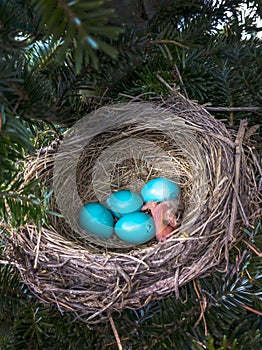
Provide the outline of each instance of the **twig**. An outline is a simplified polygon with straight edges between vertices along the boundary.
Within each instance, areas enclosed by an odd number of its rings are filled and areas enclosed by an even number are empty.
[[[246,305],[236,302],[239,306],[247,310],[256,314],[260,316],[262,316],[262,311],[257,310],[250,307]]]
[[[174,281],[175,287],[175,295],[176,299],[179,299],[179,271],[180,273],[179,269],[180,271],[179,266],[175,271]]]
[[[262,252],[250,242],[245,239],[243,239],[243,242],[256,254],[260,257],[262,257]]]
[[[236,137],[235,143],[236,147],[235,154],[235,176],[233,189],[234,191],[232,203],[231,219],[230,220],[228,232],[228,237],[230,241],[232,240],[233,236],[234,227],[237,215],[237,209],[238,203],[237,198],[239,190],[240,173],[241,161],[242,145],[244,137],[247,121],[245,120],[241,120],[240,125],[237,136]]]
[[[143,102],[142,97],[149,95],[155,95],[155,93],[153,92],[145,92],[147,93],[143,93],[136,96],[135,97],[131,95],[123,93],[119,93],[119,95],[130,99],[133,102],[137,100],[139,101],[142,100]]]
[[[251,153],[253,159],[258,169],[260,176],[262,176],[262,168],[259,161],[255,155],[254,152],[253,153],[251,147],[248,147]]]
[[[261,107],[251,107],[253,106],[247,107],[215,107],[203,106],[206,110],[210,111],[214,111],[220,112],[218,111],[225,112],[235,112],[244,111],[248,111],[252,112],[252,111],[256,112],[257,111],[261,111],[262,109]]]
[[[172,88],[158,73],[156,76],[158,80],[164,84],[170,92],[171,92],[175,95],[179,95],[179,92]]]
[[[246,214],[240,198],[238,193],[235,189],[235,188],[234,184],[233,186],[236,196],[239,206],[240,207],[243,221],[245,224],[245,226],[249,227],[250,225],[249,221]]]
[[[10,261],[4,260],[0,260],[0,265],[6,265],[15,266],[17,269],[19,265],[16,263]]]
[[[201,312],[198,319],[195,324],[194,327],[194,328],[197,327],[201,320],[203,319],[204,326],[204,330],[206,337],[208,333],[206,320],[204,315],[207,305],[206,297],[202,294],[202,299],[198,289],[198,288],[201,290],[199,283],[196,284],[196,282],[197,281],[193,280],[193,283],[195,291],[199,300]],[[198,284],[198,286],[196,285]]]
[[[123,350],[123,346],[122,346],[120,338],[114,322],[112,317],[110,314],[109,319],[110,323],[115,337],[117,345],[119,350]]]
[[[173,70],[173,75],[176,80],[177,76],[180,83],[180,85],[185,97],[188,99],[188,95],[182,77],[178,68],[176,64],[173,59],[172,55],[167,45],[164,44],[163,47],[164,45],[165,52],[172,66]]]
[[[36,249],[36,253],[34,263],[34,269],[38,268],[37,267],[37,265],[39,254],[40,245],[41,237],[41,230],[39,230],[38,233],[37,242]]]
[[[244,260],[247,254],[247,250],[245,250],[241,253],[239,249],[236,247],[239,253],[236,257],[236,262],[233,266],[231,272],[229,269],[226,273],[226,277],[229,273],[226,283],[227,288],[235,275],[236,276],[239,271],[240,267],[240,266]]]
[[[160,40],[151,40],[146,43],[151,44],[174,44],[181,47],[188,49],[189,49],[189,47],[177,41],[173,40],[167,40],[164,39]]]
[[[188,98],[189,98],[188,94],[187,93],[186,88],[182,79],[182,77],[178,68],[176,64],[175,63],[174,67],[176,71],[176,73],[180,82],[181,86],[182,89],[185,97]]]

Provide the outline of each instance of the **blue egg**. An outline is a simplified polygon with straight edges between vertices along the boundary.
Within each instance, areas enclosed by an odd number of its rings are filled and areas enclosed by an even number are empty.
[[[147,242],[152,239],[155,235],[155,227],[154,222],[151,216],[142,212],[136,212],[125,215],[118,220],[115,225],[115,232],[118,237],[123,240],[129,243],[136,244],[142,244]]]
[[[106,205],[113,213],[115,217],[119,218],[123,216],[124,215],[138,211],[142,208],[143,202],[143,198],[142,200],[141,196],[136,193],[129,190],[119,190],[108,197],[106,201]]]
[[[88,232],[101,238],[110,238],[113,234],[114,219],[110,211],[101,204],[95,202],[91,202],[84,205],[81,209],[79,215],[79,222],[81,227]]]
[[[145,202],[154,201],[161,202],[165,200],[170,200],[177,199],[179,194],[179,186],[174,182],[168,179],[163,177],[159,177],[151,180],[144,185],[141,191],[141,194]]]

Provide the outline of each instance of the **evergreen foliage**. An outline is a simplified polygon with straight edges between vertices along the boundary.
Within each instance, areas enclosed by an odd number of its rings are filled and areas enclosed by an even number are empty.
[[[149,24],[152,29],[151,38],[155,44],[152,48],[150,54],[142,56],[147,58],[147,64],[142,64],[129,74],[121,82],[121,87],[117,87],[117,91],[121,90],[130,95],[144,93],[153,92],[157,95],[162,94],[166,95],[171,94],[156,77],[158,72],[174,88],[203,104],[224,107],[254,106],[261,107],[262,102],[261,81],[262,54],[261,47],[261,41],[255,37],[243,38],[244,33],[254,33],[252,24],[255,18],[251,19],[246,23],[239,24],[235,18],[227,18],[226,11],[230,2],[225,1],[223,5],[213,8],[213,12],[207,7],[188,18],[184,15],[182,10],[186,11],[187,5],[181,8],[182,14],[173,11],[162,13]],[[257,123],[261,120],[259,113],[239,112],[235,115],[227,113],[218,113],[217,116],[227,120],[231,124],[237,124],[240,118],[250,117],[251,123]],[[224,20],[224,29],[216,27]]]
[[[202,0],[185,2],[178,0],[155,16],[145,28],[122,30],[106,23],[113,13],[105,4],[105,0],[75,1],[0,0],[0,98],[1,102],[0,119],[0,216],[5,221],[12,219],[12,227],[17,227],[32,219],[40,226],[46,223],[49,193],[37,183],[22,187],[23,159],[37,148],[41,148],[58,136],[71,124],[93,109],[114,100],[125,100],[127,95],[145,94],[144,98],[149,99],[153,96],[167,96],[171,92],[158,78],[158,74],[173,88],[204,104],[220,107],[261,107],[262,97],[262,63],[261,40],[256,36],[260,29],[254,22],[262,14],[260,1],[242,1],[232,0],[212,1]],[[152,303],[144,309],[135,311],[127,310],[122,313],[113,315],[124,349],[254,350],[262,348],[261,325],[261,257],[243,243],[232,250],[229,268],[226,273],[215,273],[192,282],[180,289],[180,298],[171,297]],[[20,280],[15,267],[1,262],[0,267],[0,349],[30,350],[39,349],[118,349],[109,323],[99,324],[93,331],[70,315],[62,315],[54,308],[41,304]],[[250,125],[259,123],[261,111],[249,112],[217,112],[216,116],[234,126],[242,118],[248,117]],[[261,226],[258,222],[253,232],[245,232],[257,251],[262,251]],[[2,233],[2,250],[6,249],[6,241],[9,235],[2,220],[0,225]],[[254,9],[253,13],[241,12],[240,4],[245,4]]]

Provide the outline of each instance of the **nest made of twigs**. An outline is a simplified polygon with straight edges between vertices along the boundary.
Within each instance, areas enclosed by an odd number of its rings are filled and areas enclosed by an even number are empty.
[[[238,132],[229,132],[223,123],[215,119],[204,108],[179,96],[170,103],[131,102],[102,108],[89,115],[85,125],[87,129],[80,131],[77,125],[65,136],[67,147],[61,147],[57,153],[42,155],[29,161],[25,174],[25,182],[38,177],[48,186],[56,188],[54,209],[63,209],[63,218],[55,217],[50,218],[52,226],[38,232],[35,225],[29,224],[11,236],[13,247],[8,253],[16,262],[24,281],[41,300],[47,303],[55,303],[61,312],[69,311],[90,324],[106,317],[113,311],[125,308],[139,308],[174,291],[179,297],[179,287],[193,279],[208,272],[228,259],[228,251],[241,236],[243,226],[252,227],[259,214],[259,193],[257,177],[258,163],[246,134],[246,122],[241,123]],[[157,176],[164,176],[179,182],[181,189],[181,201],[183,205],[183,218],[181,224],[165,242],[152,241],[141,246],[129,246],[114,237],[107,241],[88,235],[79,227],[77,216],[80,206],[87,201],[102,200],[111,191],[123,188],[130,188],[137,191],[146,181]],[[131,145],[134,140],[136,153],[127,152],[126,144]]]

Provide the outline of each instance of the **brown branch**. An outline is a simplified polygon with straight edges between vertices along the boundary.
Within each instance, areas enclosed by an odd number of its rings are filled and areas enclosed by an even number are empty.
[[[187,93],[186,88],[182,79],[182,77],[178,68],[176,64],[174,64],[174,67],[176,71],[176,73],[180,82],[181,86],[182,89],[186,98],[190,98],[189,97]]]
[[[233,112],[248,111],[252,112],[261,111],[262,109],[261,107],[251,107],[253,106],[247,107],[215,107],[203,106],[207,111],[216,112]]]
[[[243,206],[239,195],[237,191],[235,189],[234,184],[233,187],[235,191],[236,196],[238,204],[241,210],[240,209],[240,213],[242,217],[243,223],[244,221],[245,226],[249,227],[250,225],[248,218],[246,214]]]
[[[158,73],[156,76],[159,81],[164,84],[171,93],[175,95],[180,95],[179,92],[172,88]]]
[[[246,305],[240,304],[242,303],[237,303],[238,305],[247,310],[260,316],[262,316],[262,311],[257,310],[250,307]]]
[[[201,287],[198,281],[193,280],[193,283],[195,291],[199,300],[201,312],[198,319],[195,324],[194,327],[194,328],[198,326],[201,320],[203,319],[205,335],[207,336],[208,333],[206,320],[205,317],[205,311],[207,306],[207,302],[206,298],[202,293],[202,298],[199,291],[200,289],[201,290]],[[198,289],[199,287],[199,290]]]
[[[112,317],[110,314],[109,319],[110,323],[115,337],[117,345],[119,350],[123,350],[123,346],[122,346],[120,338],[114,322]]]
[[[174,279],[175,289],[175,293],[176,299],[179,299],[179,274],[180,270],[179,267],[175,270]]]
[[[250,242],[245,239],[243,239],[243,241],[254,253],[260,257],[262,257],[262,252]]]
[[[242,145],[245,133],[245,130],[247,125],[247,121],[245,120],[241,120],[240,125],[237,136],[236,137],[235,143],[236,147],[235,154],[235,173],[234,184],[233,188],[234,192],[233,196],[232,205],[231,217],[229,225],[228,233],[228,237],[230,241],[233,239],[233,235],[234,227],[237,215],[237,209],[238,203],[237,198],[239,190],[240,175],[241,161]]]
[[[163,45],[166,52],[168,58],[172,66],[173,70],[172,74],[176,80],[177,77],[179,79],[180,85],[185,97],[188,99],[188,95],[182,77],[178,68],[176,64],[173,59],[172,55],[168,47],[165,44]]]
[[[5,260],[0,260],[0,265],[6,265],[15,266],[17,269],[19,266],[20,265],[16,263],[11,261]]]
[[[189,47],[177,41],[173,40],[167,40],[163,39],[161,40],[151,40],[146,43],[151,44],[174,44],[183,48],[189,49]]]
[[[34,269],[38,268],[37,267],[37,265],[39,254],[40,245],[41,239],[41,230],[40,230],[37,232],[38,234],[37,240],[36,251],[34,263]]]

